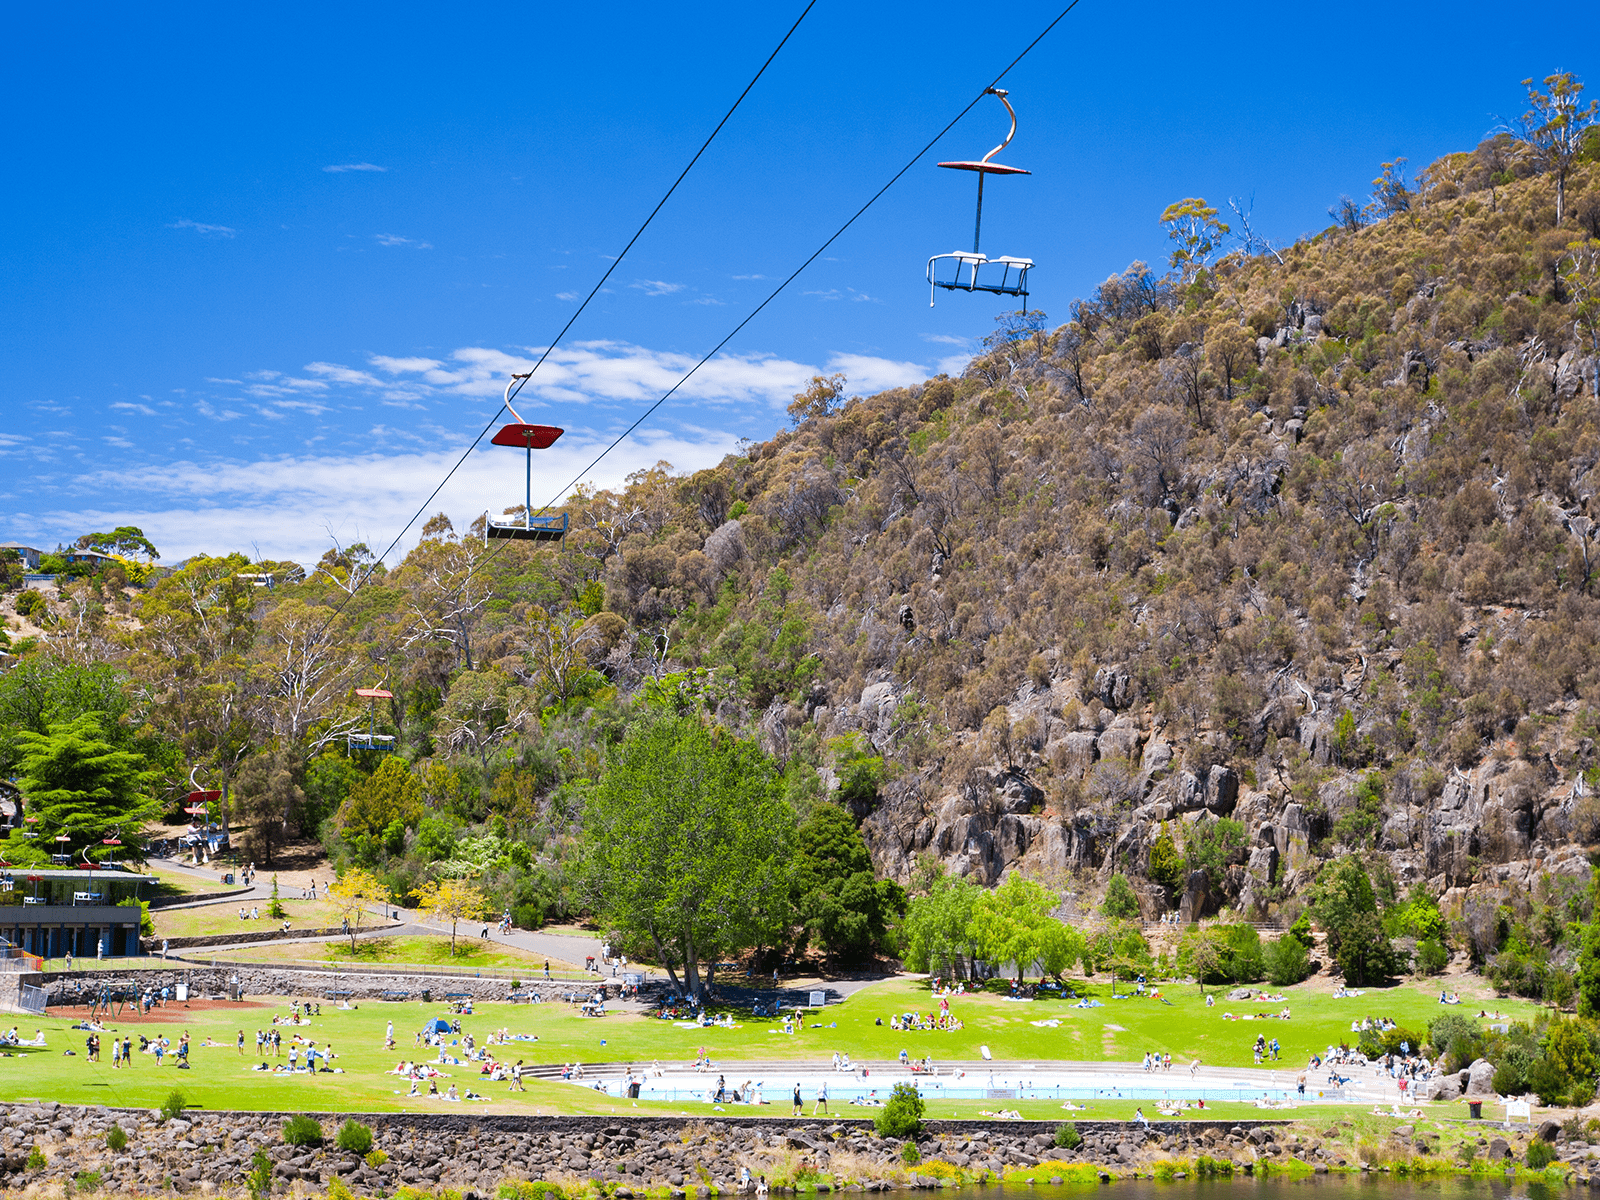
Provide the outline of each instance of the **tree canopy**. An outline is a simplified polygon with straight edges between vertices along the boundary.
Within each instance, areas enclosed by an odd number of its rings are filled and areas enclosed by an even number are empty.
[[[778,792],[771,764],[754,744],[703,722],[697,715],[652,711],[630,728],[584,807],[580,873],[585,894],[593,910],[610,929],[646,940],[677,986],[699,1000],[705,992],[700,965],[753,946],[775,944],[781,937],[788,911],[789,858],[794,842],[794,817]]]
[[[159,804],[147,793],[151,775],[142,756],[116,747],[102,737],[100,718],[86,713],[66,723],[52,723],[44,734],[26,730],[15,735],[19,751],[20,786],[28,815],[36,818],[30,839],[21,829],[9,835],[6,858],[20,865],[47,865],[53,854],[68,854],[73,861],[100,861],[116,851],[118,858],[138,859],[145,826],[159,814]],[[102,842],[116,835],[122,846],[108,848]]]

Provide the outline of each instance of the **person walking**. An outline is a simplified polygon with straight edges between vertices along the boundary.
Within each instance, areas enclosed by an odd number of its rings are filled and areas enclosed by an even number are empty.
[[[521,1092],[525,1091],[523,1083],[523,1060],[519,1059],[512,1069],[511,1074],[511,1084],[509,1090]]]
[[[798,1117],[803,1115],[803,1101],[801,1095],[801,1086],[799,1082],[794,1083],[792,1102],[793,1104],[793,1111],[792,1115]]]
[[[825,1079],[818,1086],[816,1094],[816,1101],[813,1111],[814,1116],[819,1112],[827,1114],[827,1084]]]
[[[551,979],[550,963],[546,957],[543,964],[543,972],[544,976],[547,981]]]
[[[243,1057],[245,1047],[246,1037],[243,1030],[239,1028],[236,1041],[238,1054]]]

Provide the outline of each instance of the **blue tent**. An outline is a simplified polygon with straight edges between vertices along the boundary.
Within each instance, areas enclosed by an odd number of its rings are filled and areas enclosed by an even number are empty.
[[[435,1018],[426,1024],[423,1028],[423,1032],[427,1033],[446,1034],[451,1032],[451,1026],[448,1020],[441,1018]]]

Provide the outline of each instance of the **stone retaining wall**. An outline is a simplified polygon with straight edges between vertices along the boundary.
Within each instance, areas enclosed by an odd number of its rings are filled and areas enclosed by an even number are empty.
[[[137,992],[188,983],[193,997],[232,996],[236,984],[243,995],[326,999],[331,991],[348,993],[353,1000],[381,1000],[387,992],[403,992],[415,1000],[426,989],[436,1001],[448,993],[463,993],[479,1001],[501,1001],[538,995],[542,1001],[558,1000],[568,992],[591,992],[596,985],[522,980],[514,990],[510,979],[449,975],[369,973],[241,964],[124,971],[47,972],[37,977],[36,986],[44,986],[51,1004],[72,1003],[99,993],[102,987]]]
[[[741,1164],[780,1182],[803,1163],[832,1178],[832,1187],[874,1191],[925,1182],[903,1159],[904,1140],[876,1137],[868,1119],[795,1121],[767,1118],[546,1117],[478,1113],[467,1107],[421,1114],[354,1114],[372,1130],[375,1154],[363,1157],[337,1149],[333,1133],[351,1114],[316,1114],[328,1137],[322,1148],[284,1146],[282,1124],[292,1114],[192,1111],[167,1124],[149,1110],[64,1106],[48,1103],[0,1105],[0,1184],[12,1189],[69,1184],[77,1171],[100,1171],[101,1187],[109,1193],[196,1190],[202,1181],[234,1194],[242,1190],[257,1149],[268,1155],[277,1192],[299,1185],[323,1190],[336,1175],[358,1195],[392,1195],[400,1185],[459,1189],[464,1199],[492,1195],[501,1180],[599,1181],[622,1200],[647,1189],[733,1192]],[[1158,1122],[1145,1129],[1121,1122],[1078,1122],[1084,1145],[1072,1153],[1053,1146],[1057,1122],[933,1121],[916,1141],[923,1161],[941,1159],[973,1177],[1024,1170],[1058,1159],[1102,1165],[1125,1175],[1151,1158],[1206,1153],[1247,1163],[1285,1152],[1276,1140],[1290,1135],[1285,1122]],[[114,1123],[127,1133],[127,1146],[112,1152],[104,1139]],[[47,1160],[43,1167],[26,1165],[35,1145]]]

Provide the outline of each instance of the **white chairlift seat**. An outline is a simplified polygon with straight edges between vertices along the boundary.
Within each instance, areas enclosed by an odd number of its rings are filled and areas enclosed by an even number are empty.
[[[997,294],[1028,297],[1027,274],[1034,265],[1033,259],[1003,256],[991,259],[979,252],[952,251],[948,253],[929,257],[926,276],[930,285],[930,307],[934,306],[937,288],[970,292],[983,291]]]

